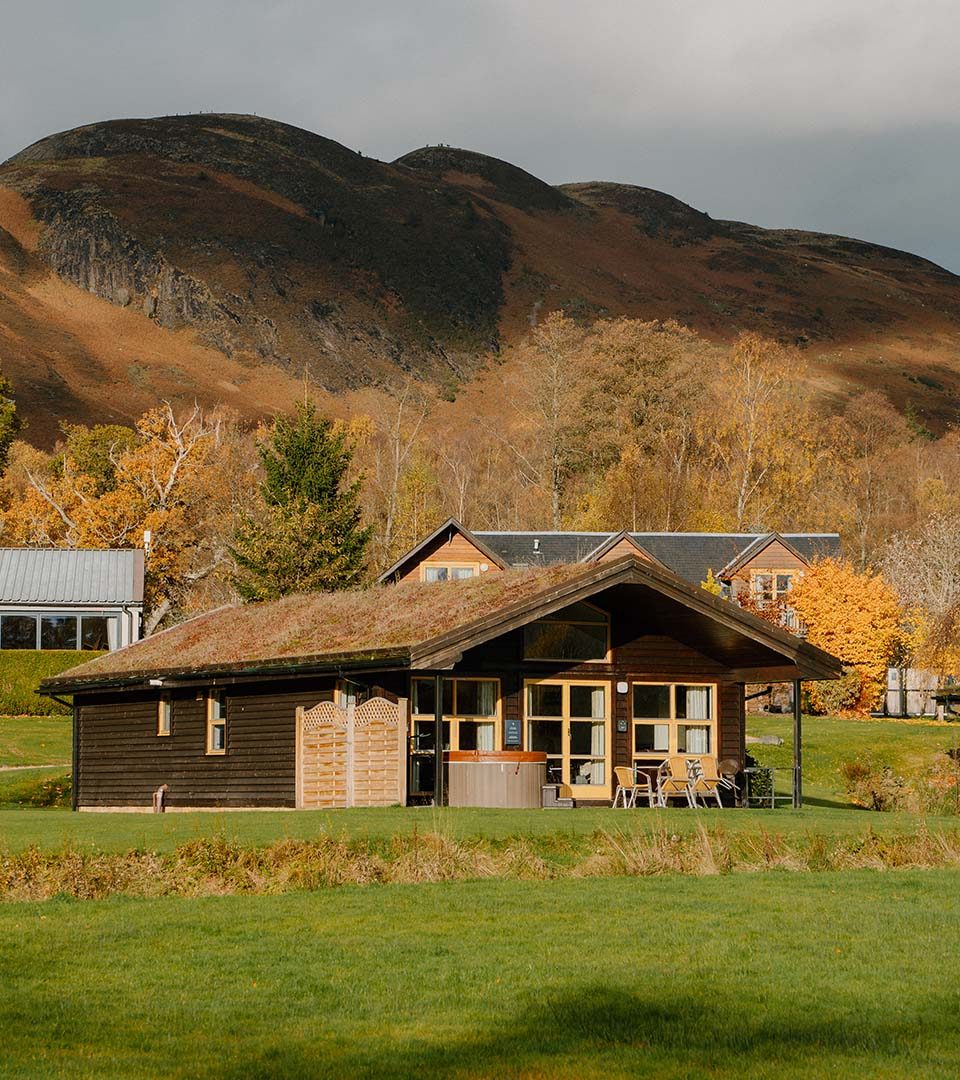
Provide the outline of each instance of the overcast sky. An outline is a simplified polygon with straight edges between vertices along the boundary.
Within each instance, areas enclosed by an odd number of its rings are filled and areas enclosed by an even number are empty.
[[[339,2],[296,0],[35,0],[27,4],[0,0],[0,160],[48,133],[107,118],[208,110],[259,113],[316,131],[385,161],[424,143],[446,142],[505,158],[552,182],[597,179],[630,182],[667,191],[716,217],[842,233],[920,253],[960,273],[960,223],[955,194],[960,153],[960,5],[946,0],[602,0],[347,0]]]

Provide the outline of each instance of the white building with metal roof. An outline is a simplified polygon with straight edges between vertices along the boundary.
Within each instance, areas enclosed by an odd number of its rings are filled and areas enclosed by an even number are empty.
[[[144,552],[140,550],[105,550],[0,548],[0,649],[114,650],[140,640],[144,597]]]

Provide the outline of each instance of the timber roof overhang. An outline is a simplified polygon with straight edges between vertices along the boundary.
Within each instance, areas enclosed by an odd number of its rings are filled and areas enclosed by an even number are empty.
[[[437,584],[410,583],[358,592],[292,597],[274,603],[219,609],[42,682],[40,693],[57,694],[147,685],[152,680],[189,681],[387,670],[447,670],[459,662],[465,652],[581,600],[592,599],[651,616],[657,629],[722,664],[728,676],[738,681],[797,678],[819,680],[841,675],[841,661],[787,632],[632,554],[606,563],[555,567],[539,571],[516,571],[469,580]],[[204,635],[210,637],[212,648],[205,648]],[[390,605],[399,605],[391,618]]]
[[[504,569],[508,566],[501,557],[482,540],[460,523],[456,518],[451,517],[405,554],[378,577],[378,583],[382,584],[396,578],[411,563],[415,563],[418,557],[438,539],[445,536],[449,539],[455,532],[474,545],[481,554],[500,569]]]

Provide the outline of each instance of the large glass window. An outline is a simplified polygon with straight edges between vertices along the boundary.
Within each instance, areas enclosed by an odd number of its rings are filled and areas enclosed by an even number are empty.
[[[118,647],[118,621],[116,617],[106,616],[82,615],[81,620],[80,647],[84,650],[110,650]]]
[[[43,615],[40,620],[40,649],[61,650],[77,650],[77,636],[78,620],[76,616],[56,615]]]
[[[117,616],[64,614],[51,612],[37,614],[14,614],[0,616],[0,649],[97,650],[104,651],[117,648],[119,623]]]
[[[37,649],[38,645],[37,636],[37,616],[17,615],[2,615],[0,619],[0,649]]]
[[[499,682],[494,679],[476,679],[457,678],[443,680],[442,696],[444,749],[490,751],[499,749],[498,720],[499,696]],[[433,751],[435,739],[435,680],[431,678],[413,678],[411,708],[413,719],[414,750]]]
[[[530,750],[544,752],[547,756],[547,777],[550,782],[571,785],[575,796],[582,798],[602,797],[607,788],[609,771],[608,755],[610,710],[609,685],[552,680],[528,682],[526,688],[527,741]]]
[[[609,637],[609,618],[606,613],[588,603],[582,602],[570,606],[524,627],[524,659],[543,660],[567,660],[584,661],[605,659],[608,653]]]
[[[633,757],[636,764],[654,763],[671,754],[710,755],[715,753],[716,734],[714,708],[715,687],[711,685],[661,684],[635,683],[633,687]]]

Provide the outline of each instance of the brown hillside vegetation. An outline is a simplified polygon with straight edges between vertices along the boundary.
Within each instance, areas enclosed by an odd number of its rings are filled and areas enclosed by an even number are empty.
[[[460,419],[500,397],[495,389],[506,369],[489,363],[551,311],[561,309],[587,323],[606,315],[679,321],[713,342],[730,342],[748,328],[802,351],[809,385],[836,409],[858,388],[881,389],[900,409],[908,405],[935,431],[951,420],[960,385],[960,279],[922,258],[844,238],[718,221],[659,191],[601,182],[552,187],[512,164],[452,147],[426,147],[389,164],[366,158],[328,139],[260,117],[203,115],[104,122],[43,139],[0,166],[0,364],[14,383],[33,443],[52,443],[60,420],[129,422],[158,400],[230,404],[246,417],[271,413],[301,393],[304,379],[330,396],[391,384],[409,376],[461,397]],[[483,369],[486,392],[464,392]]]

